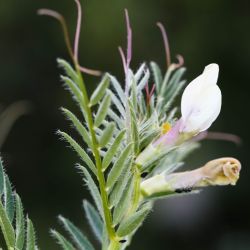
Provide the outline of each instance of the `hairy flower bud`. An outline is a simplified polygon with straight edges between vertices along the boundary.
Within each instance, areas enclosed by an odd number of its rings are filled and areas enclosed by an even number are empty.
[[[185,192],[190,191],[197,188],[212,185],[235,185],[239,178],[239,174],[241,169],[241,165],[239,161],[233,158],[221,158],[214,160],[210,161],[202,167],[194,170],[179,173],[167,174],[163,173],[152,177],[146,180],[141,183],[141,191],[144,197],[157,197],[162,196],[167,194]]]

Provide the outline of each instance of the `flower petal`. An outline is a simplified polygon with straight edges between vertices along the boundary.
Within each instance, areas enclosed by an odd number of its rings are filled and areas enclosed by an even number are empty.
[[[200,132],[205,130],[210,127],[219,114],[221,109],[221,92],[219,88],[216,84],[218,77],[219,68],[217,64],[211,64],[206,66],[203,73],[191,82],[186,88],[182,96],[181,106],[182,118],[182,125],[179,132],[191,132],[195,131]]]

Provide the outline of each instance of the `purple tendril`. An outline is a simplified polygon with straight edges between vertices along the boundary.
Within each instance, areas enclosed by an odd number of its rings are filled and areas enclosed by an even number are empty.
[[[129,10],[125,9],[125,15],[127,31],[127,69],[129,68],[132,57],[132,30],[130,24],[129,16],[128,11]]]
[[[176,57],[178,61],[179,62],[175,64],[175,67],[178,68],[182,67],[184,64],[184,59],[182,55],[178,54],[177,56],[176,54]]]
[[[119,46],[118,49],[121,57],[124,70],[125,74],[127,71],[127,67],[125,55],[122,48]]]
[[[236,135],[228,133],[216,132],[211,132],[206,131],[202,132],[193,138],[194,141],[199,141],[205,139],[216,140],[220,140],[232,142],[238,146],[240,146],[242,143],[242,141],[240,137]]]
[[[169,44],[167,34],[165,29],[162,23],[158,22],[157,21],[157,26],[158,26],[161,32],[163,39],[165,50],[166,58],[166,62],[167,68],[170,66],[171,62],[171,58]]]
[[[145,87],[146,95],[146,100],[147,106],[149,106],[151,98],[152,97],[156,86],[155,85],[154,83],[152,87],[152,88],[149,92],[149,87],[148,82]]]

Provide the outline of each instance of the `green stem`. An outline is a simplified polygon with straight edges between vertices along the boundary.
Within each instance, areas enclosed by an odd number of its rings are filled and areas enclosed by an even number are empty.
[[[132,205],[129,212],[129,215],[133,214],[137,209],[139,205],[140,199],[140,190],[141,176],[141,172],[138,166],[138,165],[133,166],[135,167],[134,180],[134,193],[132,201]]]
[[[106,184],[104,174],[102,171],[102,166],[101,157],[98,149],[99,147],[94,128],[94,124],[91,109],[89,105],[89,100],[85,85],[80,71],[78,62],[76,60],[75,62],[75,66],[79,78],[80,88],[82,92],[83,96],[83,104],[87,113],[86,116],[89,129],[91,136],[93,147],[93,154],[94,156],[97,169],[97,176],[99,183],[99,185],[104,213],[105,224],[106,224],[108,234],[111,241],[116,239],[116,236],[114,228],[112,226],[112,219],[111,212],[109,208],[109,204],[108,197],[106,190]]]
[[[115,241],[111,241],[109,246],[108,249],[109,250],[119,250],[120,249],[120,245],[121,245],[119,242]]]

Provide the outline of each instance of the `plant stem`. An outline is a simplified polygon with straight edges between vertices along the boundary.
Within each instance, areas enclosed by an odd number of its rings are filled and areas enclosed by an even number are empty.
[[[141,173],[139,168],[138,165],[135,164],[134,169],[135,167],[134,179],[135,177],[134,182],[134,193],[132,201],[132,205],[129,212],[129,215],[133,214],[137,209],[139,205],[140,199],[140,189],[141,177]]]
[[[119,250],[120,249],[120,245],[121,245],[119,242],[115,241],[111,241],[109,245],[108,250]]]
[[[78,63],[75,60],[75,66],[79,78],[80,88],[82,92],[83,96],[83,104],[87,112],[86,116],[87,120],[87,123],[90,131],[93,147],[93,154],[94,156],[97,169],[97,177],[98,179],[101,196],[103,209],[104,211],[104,218],[106,226],[110,241],[115,241],[116,237],[115,231],[112,225],[112,219],[111,212],[109,208],[109,204],[108,197],[106,190],[106,184],[104,175],[102,171],[102,166],[101,157],[98,149],[99,147],[94,128],[94,124],[91,109],[89,105],[89,100],[85,85],[79,67]]]

